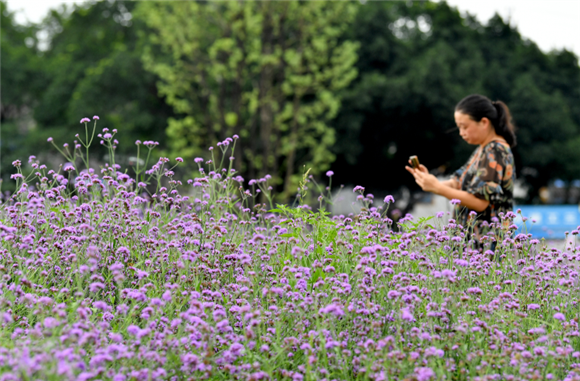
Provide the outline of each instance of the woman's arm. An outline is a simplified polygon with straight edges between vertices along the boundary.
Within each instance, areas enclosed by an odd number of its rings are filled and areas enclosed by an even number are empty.
[[[482,212],[489,206],[490,202],[486,200],[480,199],[476,197],[472,194],[462,190],[452,188],[446,185],[439,181],[439,185],[435,187],[434,193],[445,197],[449,199],[456,199],[461,201],[461,205],[478,212]]]
[[[406,168],[415,178],[417,184],[425,191],[434,193],[445,197],[449,199],[457,199],[461,201],[461,205],[478,212],[484,211],[489,206],[489,201],[480,199],[465,191],[454,188],[457,182],[453,179],[442,182],[440,181],[434,176],[412,168],[406,166]]]
[[[460,185],[458,181],[456,179],[452,178],[451,179],[443,181],[440,183],[451,188],[456,189],[460,189]]]

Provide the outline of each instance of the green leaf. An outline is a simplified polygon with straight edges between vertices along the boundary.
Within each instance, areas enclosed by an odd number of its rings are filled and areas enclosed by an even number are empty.
[[[285,234],[280,234],[279,237],[287,238],[290,237],[297,237],[297,234],[293,233],[283,233]]]
[[[233,112],[230,112],[225,115],[225,121],[228,126],[232,127],[236,125],[238,121],[238,116],[237,114]]]

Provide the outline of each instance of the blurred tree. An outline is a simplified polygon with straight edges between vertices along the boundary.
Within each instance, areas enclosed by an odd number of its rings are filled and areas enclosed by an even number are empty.
[[[26,135],[35,128],[35,122],[32,117],[32,110],[38,101],[38,95],[44,84],[45,78],[41,71],[41,61],[38,55],[38,41],[36,37],[37,27],[33,25],[27,26],[17,25],[14,20],[14,14],[8,11],[4,1],[0,1],[0,53],[2,57],[0,91],[1,95],[0,104],[0,122],[2,127],[0,139],[0,178],[6,181],[13,172],[12,161],[26,158],[33,152],[26,143]],[[12,183],[6,182],[9,187]]]
[[[147,32],[145,24],[131,15],[137,3],[117,1],[101,1],[52,11],[43,23],[43,27],[49,32],[50,45],[43,58],[45,69],[51,78],[34,113],[40,131],[34,138],[45,143],[48,136],[52,136],[60,143],[71,139],[77,132],[81,132],[78,122],[84,116],[100,115],[100,126],[119,129],[117,137],[120,142],[118,149],[120,158],[127,158],[136,152],[134,142],[138,139],[165,142],[166,119],[172,115],[172,110],[157,93],[155,83],[158,79],[155,75],[144,70],[141,60],[142,51],[138,41],[138,34]],[[99,150],[102,155],[106,150]]]
[[[282,184],[284,174],[285,199],[294,193],[302,165],[316,173],[326,170],[335,157],[329,151],[335,140],[334,130],[325,123],[335,116],[340,106],[339,92],[358,75],[353,66],[356,61],[357,43],[340,39],[355,15],[356,5],[350,2],[248,1],[244,2],[143,2],[139,4],[139,15],[157,32],[148,39],[150,46],[143,58],[147,68],[163,79],[158,85],[161,93],[180,116],[170,119],[168,131],[171,151],[184,157],[203,156],[201,151],[217,141],[236,134],[241,136],[241,155],[235,163],[236,167],[252,178],[271,174],[276,184]]]
[[[344,174],[338,171],[336,180],[345,183],[362,184],[375,191],[394,191],[402,185],[413,187],[413,178],[403,169],[410,155],[418,155],[421,162],[433,169],[448,163],[454,157],[453,148],[456,141],[454,134],[453,106],[467,92],[475,92],[481,80],[477,81],[477,72],[483,68],[481,55],[464,40],[474,33],[471,29],[464,27],[460,15],[445,5],[429,3],[409,5],[401,2],[370,2],[360,7],[356,21],[351,28],[349,38],[361,42],[360,58],[358,64],[360,75],[345,92],[343,107],[333,123],[337,130],[338,141],[335,147],[338,155],[336,168],[348,168]]]
[[[536,201],[538,188],[557,177],[567,179],[580,178],[580,151],[572,148],[578,144],[580,97],[580,70],[576,56],[566,51],[543,53],[533,42],[523,39],[515,28],[496,15],[484,26],[468,14],[463,16],[444,2],[369,2],[361,6],[346,38],[360,42],[359,76],[344,92],[342,109],[331,124],[337,129],[337,142],[334,147],[337,159],[332,168],[338,168],[336,181],[366,185],[369,190],[394,191],[402,185],[418,190],[413,180],[404,169],[408,156],[415,154],[430,168],[449,173],[462,165],[474,148],[463,142],[458,136],[453,118],[454,105],[463,97],[472,93],[480,93],[506,102],[511,109],[518,129],[519,145],[514,149],[518,173],[531,187],[527,202]]]
[[[519,145],[515,149],[517,174],[532,186],[527,202],[537,201],[537,189],[557,177],[566,180],[580,179],[580,70],[577,56],[565,50],[544,53],[498,15],[484,25],[468,14],[464,16],[444,2],[274,2],[143,2],[99,1],[52,11],[41,25],[18,26],[1,0],[2,99],[0,105],[2,130],[0,171],[4,177],[12,171],[10,163],[17,158],[25,161],[30,153],[43,154],[52,148],[45,141],[51,135],[61,144],[78,132],[80,118],[97,114],[101,116],[100,126],[119,129],[119,154],[132,155],[136,139],[159,140],[170,152],[188,157],[203,156],[204,148],[237,132],[241,137],[241,154],[236,155],[236,167],[252,178],[275,173],[279,184],[285,181],[287,195],[291,193],[304,164],[320,173],[332,163],[336,182],[365,185],[369,191],[394,191],[402,185],[416,190],[413,180],[403,169],[409,155],[416,154],[430,168],[449,173],[463,163],[473,148],[458,138],[453,118],[453,107],[463,96],[477,92],[508,103],[518,128]],[[48,47],[41,49],[37,34],[40,30],[48,32]]]

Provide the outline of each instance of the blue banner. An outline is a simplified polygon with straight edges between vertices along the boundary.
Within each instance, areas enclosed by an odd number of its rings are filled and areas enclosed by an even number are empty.
[[[514,223],[519,227],[518,232],[527,233],[531,233],[534,238],[561,239],[565,239],[565,232],[570,232],[577,229],[580,224],[580,207],[577,205],[520,205],[514,207],[514,212],[521,208],[521,214],[517,214],[517,216]],[[524,223],[521,216],[529,218]]]

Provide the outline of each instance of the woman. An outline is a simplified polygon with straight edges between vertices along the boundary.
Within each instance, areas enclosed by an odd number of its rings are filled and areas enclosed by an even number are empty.
[[[416,182],[423,190],[444,196],[449,199],[456,199],[460,201],[460,206],[456,211],[456,221],[466,227],[471,210],[477,212],[477,220],[491,222],[494,217],[499,217],[499,213],[505,213],[513,209],[513,189],[515,176],[513,155],[511,149],[516,143],[516,139],[510,113],[508,107],[501,101],[493,102],[483,95],[474,94],[466,97],[459,102],[455,108],[455,121],[459,129],[460,136],[469,144],[478,146],[474,151],[468,161],[447,181],[440,181],[428,172],[427,168],[422,165],[417,169],[405,167],[415,178]]]

